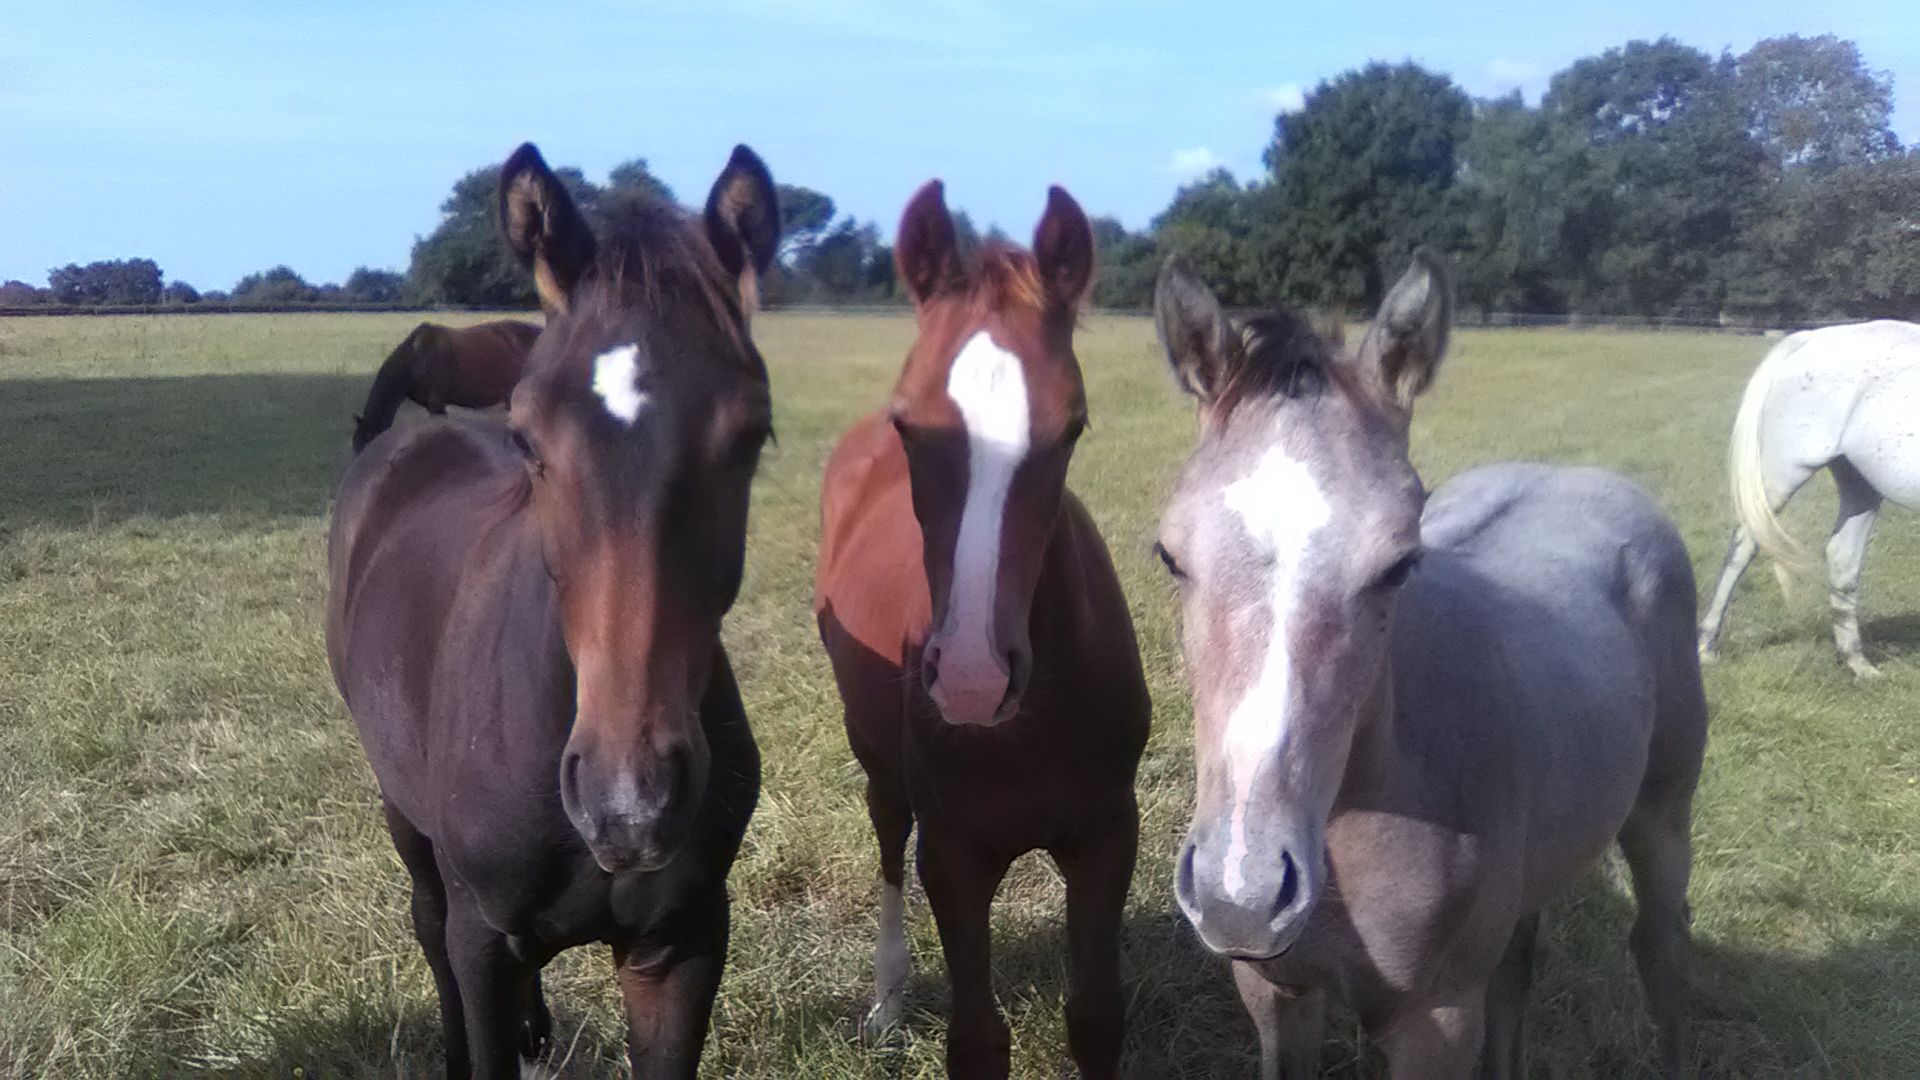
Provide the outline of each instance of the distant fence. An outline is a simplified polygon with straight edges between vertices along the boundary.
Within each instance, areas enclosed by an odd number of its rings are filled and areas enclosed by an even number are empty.
[[[1456,309],[1454,325],[1470,328],[1547,328],[1712,331],[1755,334],[1785,331],[1852,320],[1838,317],[1785,324],[1727,316],[1716,319],[1670,316],[1628,316],[1561,313],[1486,312]],[[265,304],[199,303],[191,305],[119,305],[88,307],[49,305],[0,309],[0,317],[67,316],[382,313],[470,313],[512,311],[496,307],[436,306],[361,303]],[[768,304],[767,311],[818,314],[895,314],[910,310],[905,304],[866,303],[828,304],[810,303]],[[1104,308],[1093,311],[1097,316],[1148,317],[1152,313],[1146,308]]]

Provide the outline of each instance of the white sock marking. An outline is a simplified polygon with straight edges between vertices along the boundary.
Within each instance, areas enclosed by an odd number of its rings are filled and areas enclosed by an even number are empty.
[[[897,1007],[897,997],[904,985],[910,971],[911,958],[904,930],[904,899],[901,888],[883,882],[879,919],[879,932],[875,954],[875,1010],[884,1013]]]
[[[627,426],[631,426],[649,400],[649,396],[638,388],[638,345],[631,343],[607,350],[595,357],[592,389],[602,400],[608,412]]]
[[[997,594],[997,577],[1005,509],[1013,477],[1031,447],[1031,420],[1024,370],[1019,357],[998,345],[984,329],[973,336],[957,354],[950,370],[946,391],[959,409],[967,430],[969,453],[969,481],[958,532],[946,619],[940,633],[942,650],[936,687],[943,709],[950,703],[973,715],[990,716],[1005,695],[1008,676],[992,642],[991,628]]]
[[[1298,572],[1311,537],[1331,519],[1331,508],[1307,467],[1278,447],[1269,448],[1251,473],[1223,488],[1225,506],[1237,515],[1255,545],[1272,558],[1268,590],[1270,621],[1264,656],[1256,679],[1229,716],[1222,741],[1233,784],[1233,800],[1222,881],[1231,898],[1250,901],[1256,898],[1245,897],[1246,815],[1254,778],[1261,763],[1273,759],[1284,742],[1292,671],[1287,645],[1288,623],[1299,591]]]

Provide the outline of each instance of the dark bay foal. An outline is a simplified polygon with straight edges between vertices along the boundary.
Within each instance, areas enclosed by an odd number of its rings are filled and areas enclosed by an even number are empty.
[[[332,668],[379,784],[392,837],[413,881],[413,923],[438,987],[449,1076],[514,1077],[550,1034],[538,972],[570,945],[610,942],[630,1022],[630,1056],[636,1077],[694,1076],[724,958],[729,922],[726,877],[757,799],[760,761],[718,633],[741,580],[750,482],[771,421],[767,372],[747,333],[757,280],[775,253],[778,213],[771,177],[752,151],[738,147],[698,218],[666,206],[632,206],[594,233],[530,144],[507,160],[500,185],[506,241],[534,274],[548,319],[514,395],[510,428],[479,421],[425,425],[379,441],[356,458],[338,493],[329,542],[328,650]]]
[[[916,307],[918,331],[888,407],[859,421],[835,448],[823,480],[823,536],[814,597],[818,626],[836,675],[850,745],[868,776],[867,801],[879,846],[883,890],[871,1029],[895,1020],[910,963],[903,925],[904,847],[916,821],[920,831],[918,869],[938,926],[954,994],[946,1063],[954,1076],[1006,1076],[1010,1034],[994,1002],[989,973],[990,902],[1012,860],[1031,849],[1047,850],[1065,875],[1072,986],[1066,1009],[1071,1053],[1085,1076],[1116,1073],[1124,1024],[1117,941],[1138,838],[1133,779],[1148,731],[1150,707],[1125,598],[1093,521],[1065,486],[1068,461],[1086,422],[1086,403],[1071,334],[1094,264],[1089,221],[1064,190],[1053,188],[1031,252],[990,243],[964,266],[938,180],[913,197],[900,226],[895,258]]]
[[[450,405],[473,409],[506,405],[542,327],[517,320],[499,320],[457,328],[423,321],[391,352],[376,373],[354,431],[352,445],[355,453],[390,427],[402,402],[409,399],[438,416]]]
[[[1694,585],[1689,557],[1671,520],[1638,486],[1603,470],[1507,464],[1469,471],[1427,497],[1407,455],[1411,407],[1438,367],[1450,329],[1448,289],[1439,264],[1422,257],[1392,291],[1358,349],[1350,352],[1284,311],[1234,325],[1204,286],[1170,264],[1156,293],[1156,323],[1181,383],[1200,400],[1201,433],[1161,523],[1161,556],[1178,584],[1194,710],[1198,803],[1176,874],[1177,900],[1207,947],[1227,958],[1260,1035],[1264,1077],[1305,1077],[1316,1072],[1326,993],[1342,993],[1385,1047],[1395,1077],[1523,1076],[1523,1022],[1540,908],[1570,889],[1617,839],[1631,869],[1638,910],[1631,937],[1668,1072],[1685,1066],[1691,809],[1708,721],[1693,641]]]

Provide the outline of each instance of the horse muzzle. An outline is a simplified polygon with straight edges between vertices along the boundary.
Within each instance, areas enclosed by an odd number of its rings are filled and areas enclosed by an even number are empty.
[[[1230,846],[1190,838],[1183,848],[1176,871],[1175,892],[1181,910],[1209,950],[1234,960],[1270,960],[1288,951],[1304,933],[1318,898],[1319,882],[1303,872],[1290,850],[1255,855],[1233,850]]]
[[[673,860],[690,833],[705,784],[705,755],[685,746],[669,747],[640,761],[613,759],[570,744],[562,759],[560,785],[563,808],[597,864],[608,873],[647,872],[663,868]]]

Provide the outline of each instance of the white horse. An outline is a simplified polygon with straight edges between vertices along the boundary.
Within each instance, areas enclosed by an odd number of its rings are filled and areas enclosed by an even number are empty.
[[[1758,550],[1773,557],[1784,591],[1791,572],[1811,569],[1813,558],[1783,527],[1776,515],[1797,490],[1823,467],[1831,470],[1839,492],[1839,513],[1826,549],[1834,640],[1842,659],[1858,677],[1878,675],[1863,653],[1857,618],[1859,583],[1866,545],[1883,498],[1909,508],[1920,507],[1920,324],[1883,320],[1799,332],[1782,339],[1763,359],[1746,388],[1734,425],[1728,456],[1731,493],[1738,521],[1715,592],[1699,629],[1700,657],[1712,661],[1734,589]]]

